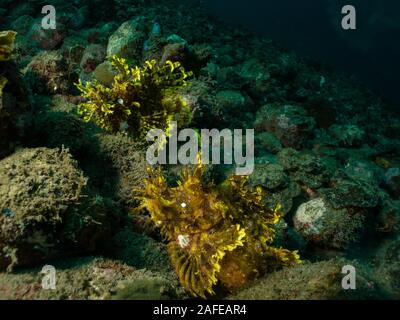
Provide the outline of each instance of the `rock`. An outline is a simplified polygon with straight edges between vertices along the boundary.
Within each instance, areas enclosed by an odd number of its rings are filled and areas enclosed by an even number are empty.
[[[170,261],[166,246],[145,235],[132,231],[130,227],[125,227],[115,235],[107,245],[105,253],[108,257],[121,261],[130,266],[132,266],[138,269],[146,269],[153,272],[164,273],[173,273],[174,271]]]
[[[288,177],[285,173],[283,167],[277,164],[263,164],[259,165],[257,164],[250,178],[250,183],[254,186],[262,186],[270,190],[273,190],[279,188],[284,188],[288,183]]]
[[[77,35],[75,34],[65,38],[63,44],[60,49],[60,51],[62,55],[66,59],[68,63],[75,66],[79,66],[80,62],[81,62],[83,54],[87,46],[87,41],[84,39],[82,34]]]
[[[167,44],[163,49],[163,52],[161,57],[160,62],[161,65],[165,64],[167,60],[174,62],[180,62],[185,66],[186,66],[189,60],[189,51],[186,45],[182,43],[169,43],[171,44]]]
[[[185,46],[189,45],[188,44],[188,42],[184,39],[178,35],[177,34],[173,34],[167,37],[167,42],[171,44],[175,43],[177,44],[181,44]]]
[[[384,156],[391,153],[396,153],[399,149],[400,151],[400,141],[397,139],[392,139],[382,135],[377,134],[376,136],[372,136],[371,139],[371,146],[372,144],[374,151],[375,149],[374,155],[377,156],[383,155]]]
[[[0,161],[0,269],[6,268],[11,269],[16,266],[29,265],[47,259],[53,258],[63,252],[83,252],[95,249],[99,239],[110,230],[106,220],[116,220],[116,215],[111,212],[111,206],[100,198],[89,198],[86,189],[87,180],[78,168],[76,163],[65,149],[55,149],[38,148],[34,149],[23,149]]]
[[[346,147],[353,147],[360,146],[364,140],[365,134],[364,130],[363,130],[357,126],[353,125],[334,125],[329,128],[332,137],[337,141],[339,145]]]
[[[209,62],[207,65],[200,70],[200,75],[211,80],[216,80],[220,70],[220,67],[216,64],[212,62]]]
[[[286,268],[268,275],[264,278],[258,280],[251,286],[234,295],[228,299],[239,300],[338,300],[368,299],[379,298],[380,293],[378,289],[374,284],[369,273],[356,262],[336,259],[312,263],[307,262],[292,268]],[[341,283],[343,276],[341,272],[343,267],[347,265],[352,265],[357,266],[356,280],[357,286],[357,290],[343,290]]]
[[[47,94],[63,93],[68,94],[72,88],[72,84],[69,75],[67,63],[66,59],[62,55],[60,51],[43,51],[34,57],[28,65],[23,71],[23,73],[34,93]]]
[[[280,212],[284,215],[288,214],[292,210],[293,206],[294,199],[300,195],[302,190],[298,184],[294,182],[289,182],[288,186],[284,189],[280,190],[276,190],[268,192],[266,198],[264,199],[265,205],[271,208],[276,208],[274,207],[281,206]]]
[[[330,207],[323,198],[317,198],[305,203],[303,203],[297,210],[293,220],[296,231],[300,233],[305,239],[315,244],[338,249],[346,247],[349,243],[353,242],[357,239],[358,233],[363,225],[363,216],[359,214],[350,215],[348,211],[345,209],[336,210]]]
[[[144,180],[147,177],[145,152],[130,138],[122,134],[115,135],[98,135],[101,153],[108,165],[115,170],[112,179],[114,179],[116,184],[115,189],[116,196],[123,206],[129,210],[137,206],[137,202],[134,198],[134,189],[143,188]]]
[[[32,144],[35,146],[44,146],[49,148],[64,147],[68,148],[72,155],[77,155],[85,151],[88,147],[89,142],[88,141],[86,124],[79,118],[73,114],[62,112],[49,111],[36,115],[34,122],[34,128],[31,134]]]
[[[87,73],[90,73],[94,71],[99,64],[103,62],[106,56],[106,51],[104,47],[100,45],[93,44],[88,46],[83,53],[82,60],[81,58],[80,66],[83,71]]]
[[[102,84],[107,86],[111,86],[117,73],[110,62],[106,61],[98,65],[94,71],[94,78],[100,82]]]
[[[216,65],[219,67],[214,71],[217,71],[216,79],[219,85],[224,88],[229,89],[238,90],[242,90],[243,85],[242,84],[242,80],[235,67],[229,66],[231,67],[220,67],[220,65]]]
[[[109,39],[107,50],[107,56],[117,55],[118,56],[130,60],[134,64],[138,64],[141,59],[141,55],[143,50],[144,43],[147,38],[147,34],[148,30],[146,26],[147,25],[143,17],[138,17],[138,18],[125,22],[113,33]]]
[[[391,241],[386,242],[380,247],[375,255],[376,257],[376,264],[374,268],[374,275],[377,281],[386,291],[388,296],[387,298],[399,300],[400,298],[400,239],[398,238]]]
[[[395,168],[391,168],[386,171],[384,181],[386,186],[388,190],[394,197],[399,198],[400,196],[400,168],[396,167]]]
[[[215,55],[214,51],[212,46],[206,43],[202,44],[194,44],[191,48],[193,52],[193,55],[196,61],[199,68],[200,69],[208,64],[210,61]]]
[[[307,152],[301,153],[291,148],[285,148],[280,151],[277,156],[278,163],[283,166],[285,170],[289,171],[292,180],[302,185],[312,189],[315,189],[319,188],[328,182],[329,178],[329,174],[327,169],[321,158],[311,153]]]
[[[16,31],[19,34],[26,34],[26,30],[29,30],[34,22],[34,18],[29,15],[19,15],[17,19],[12,21],[10,25],[12,30]]]
[[[33,40],[39,48],[46,50],[54,50],[60,48],[64,39],[67,35],[67,29],[65,25],[59,21],[56,29],[43,29],[41,24],[43,19],[37,19],[34,23],[29,31],[29,39]]]
[[[379,211],[376,219],[375,228],[378,232],[385,234],[392,234],[400,229],[400,200],[392,200],[388,194],[383,193],[381,197],[381,203],[378,209]]]
[[[0,66],[1,70],[0,77],[0,159],[12,152],[15,146],[16,142],[24,136],[26,128],[28,128],[30,124],[29,102],[23,86],[23,82],[20,76],[20,72],[14,62],[10,60],[13,48],[13,44],[16,34],[14,31],[2,31],[0,34]]]
[[[246,61],[241,65],[237,69],[237,73],[241,79],[241,83],[245,86],[246,90],[251,97],[260,98],[266,95],[268,91],[270,76],[265,66],[256,59],[253,58]]]
[[[376,186],[361,180],[353,180],[341,178],[334,178],[331,183],[331,188],[319,189],[320,194],[324,197],[333,208],[338,209],[348,207],[369,208],[373,208],[377,206],[379,201],[379,190]]]
[[[221,91],[217,93],[216,98],[220,109],[227,113],[231,113],[236,112],[241,113],[246,109],[247,103],[246,98],[238,91],[227,90],[225,91]]]
[[[67,27],[78,31],[83,29],[85,24],[86,24],[86,20],[88,15],[88,8],[87,6],[83,6],[79,8],[74,8],[74,11],[71,12],[65,20],[69,21],[68,22]]]
[[[370,184],[378,186],[383,180],[384,174],[383,169],[379,167],[372,162],[365,160],[354,159],[350,159],[345,165],[344,169],[344,173],[350,178],[354,180],[362,180],[367,182]]]
[[[277,155],[277,159],[279,163],[279,164],[283,166],[285,170],[293,171],[298,169],[300,165],[299,159],[300,155],[300,152],[292,148],[283,148]]]
[[[315,125],[315,120],[307,115],[306,111],[301,107],[289,105],[269,104],[262,107],[256,114],[256,120],[254,124],[255,129],[260,132],[264,132],[265,131],[274,133],[284,146],[299,149],[303,148],[312,136]]]
[[[120,262],[102,258],[88,257],[76,259],[67,259],[62,262],[51,262],[56,269],[57,281],[55,290],[43,290],[41,285],[43,277],[41,273],[41,268],[35,269],[27,269],[18,274],[0,273],[0,299],[10,299],[47,300],[51,299],[60,300],[130,300],[160,300],[184,298],[185,294],[172,274],[162,274],[133,268]]]
[[[261,132],[263,133],[256,133],[255,138],[256,155],[257,154],[262,154],[266,151],[275,154],[282,150],[282,145],[278,138],[273,134],[271,133],[265,132]]]
[[[312,189],[317,189],[324,185],[329,179],[329,175],[324,164],[319,157],[309,153],[301,153],[298,157],[298,167],[296,171],[291,174],[292,179],[300,184]]]
[[[202,81],[197,80],[193,80],[191,86],[189,86],[183,90],[183,97],[193,111],[192,125],[198,127],[211,129],[216,128],[243,128],[243,121],[246,120],[245,115],[238,117],[236,113],[229,109],[224,108],[217,100],[215,94],[212,94],[212,88]]]

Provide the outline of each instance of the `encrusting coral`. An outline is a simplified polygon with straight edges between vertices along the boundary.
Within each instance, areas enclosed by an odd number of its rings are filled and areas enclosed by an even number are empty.
[[[151,219],[160,229],[162,234],[168,242],[168,251],[181,283],[192,295],[203,297],[214,294],[213,286],[220,282],[224,288],[233,291],[241,287],[250,280],[272,270],[285,266],[291,266],[301,262],[297,252],[270,246],[275,236],[274,225],[280,221],[279,207],[272,209],[262,205],[265,194],[261,188],[251,189],[248,185],[248,177],[234,175],[219,185],[203,183],[204,165],[200,163],[191,170],[187,167],[182,171],[182,178],[176,187],[170,187],[160,170],[149,169],[149,177],[145,182],[145,188],[140,193],[142,204],[138,211],[145,209],[150,213]]]
[[[88,123],[91,119],[102,128],[113,133],[120,132],[128,132],[134,137],[143,138],[150,129],[157,128],[167,131],[170,121],[174,120],[176,115],[179,119],[189,119],[178,114],[190,114],[187,105],[179,96],[175,94],[178,89],[187,85],[186,79],[191,76],[192,72],[186,72],[179,62],[167,61],[164,65],[160,65],[154,60],[146,61],[143,67],[129,67],[125,59],[113,55],[110,59],[113,66],[118,72],[111,86],[107,87],[95,81],[84,84],[80,81],[77,86],[86,100],[78,106],[78,111]]]

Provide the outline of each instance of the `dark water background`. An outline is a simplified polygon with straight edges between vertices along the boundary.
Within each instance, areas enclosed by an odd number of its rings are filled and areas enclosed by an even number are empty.
[[[185,2],[192,1],[200,3],[207,8],[209,13],[223,20],[244,26],[260,34],[278,41],[298,53],[313,58],[330,65],[341,71],[354,75],[388,100],[400,114],[400,80],[400,0],[269,0],[181,0]],[[357,10],[357,30],[344,31],[341,27],[341,8],[347,4],[355,6]]]

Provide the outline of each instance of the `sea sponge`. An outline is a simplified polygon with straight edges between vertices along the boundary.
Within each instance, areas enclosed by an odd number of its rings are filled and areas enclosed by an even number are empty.
[[[280,219],[279,208],[271,209],[262,205],[265,194],[261,188],[251,189],[248,185],[248,177],[234,176],[228,179],[218,186],[211,183],[205,185],[203,178],[205,167],[200,163],[191,170],[187,167],[183,170],[181,179],[176,187],[170,187],[164,177],[159,170],[149,169],[149,178],[145,180],[145,189],[140,191],[141,207],[137,210],[146,209],[151,214],[151,219],[160,230],[162,234],[168,242],[168,251],[175,269],[182,284],[192,295],[203,297],[214,294],[213,287],[219,282],[230,291],[235,291],[251,279],[282,266],[291,266],[300,262],[298,254],[285,249],[270,247],[275,235],[273,227]]]

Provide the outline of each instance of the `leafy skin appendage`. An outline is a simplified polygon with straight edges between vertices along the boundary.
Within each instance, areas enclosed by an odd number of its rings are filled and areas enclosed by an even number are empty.
[[[263,205],[265,194],[261,188],[251,189],[248,185],[248,177],[234,176],[217,186],[212,184],[204,185],[202,179],[205,169],[204,164],[200,163],[191,170],[187,167],[183,170],[181,179],[176,187],[169,187],[160,170],[149,169],[149,178],[145,181],[145,190],[137,190],[142,204],[138,211],[145,209],[150,213],[151,219],[168,242],[168,252],[181,283],[192,295],[205,298],[214,294],[214,286],[219,283],[229,290],[234,291],[256,277],[279,268],[293,266],[301,261],[297,252],[270,246],[275,236],[274,226],[281,218],[278,208],[271,209]]]
[[[154,60],[146,61],[143,67],[130,67],[125,59],[113,55],[110,60],[117,73],[111,86],[106,86],[96,81],[84,83],[80,81],[76,85],[86,101],[79,104],[78,111],[86,122],[93,121],[100,127],[112,133],[121,132],[128,133],[139,139],[143,139],[150,129],[156,128],[168,132],[170,122],[176,118],[190,120],[190,111],[184,100],[177,94],[177,90],[188,85],[187,79],[192,76],[192,72],[186,72],[179,62],[167,61],[164,65],[160,65]]]

